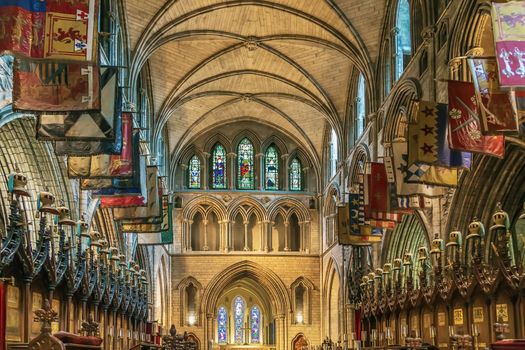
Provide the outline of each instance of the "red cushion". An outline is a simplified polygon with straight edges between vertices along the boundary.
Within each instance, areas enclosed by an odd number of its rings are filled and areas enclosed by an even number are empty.
[[[499,341],[495,343],[492,344],[492,349],[497,350],[502,350],[513,349],[511,350],[518,349],[525,349],[525,340],[521,339],[508,339],[510,340]]]
[[[67,344],[75,344],[95,346],[100,346],[103,340],[101,338],[92,336],[83,336],[67,332],[60,331],[56,333],[55,332],[54,336],[64,343]]]

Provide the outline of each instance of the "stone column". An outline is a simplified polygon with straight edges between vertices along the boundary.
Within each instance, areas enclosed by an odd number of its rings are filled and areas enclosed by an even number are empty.
[[[193,220],[188,220],[187,223],[187,229],[188,227],[187,234],[187,251],[192,251],[191,240],[192,242],[192,234],[191,230],[192,228]]]
[[[261,221],[257,223],[260,225],[260,242],[259,251],[265,251],[265,246],[266,248],[267,244],[265,244],[266,233],[265,235],[266,227],[265,220]]]
[[[271,230],[270,221],[268,220],[263,220],[262,224],[263,230],[263,243],[264,247],[263,248],[264,252],[268,253],[269,251],[269,242],[271,238]]]
[[[305,253],[309,253],[310,251],[310,221],[305,221],[303,224],[303,240],[304,238],[303,244],[303,248]]]
[[[203,249],[204,251],[208,251],[209,250],[208,241],[208,236],[207,227],[208,221],[206,218],[204,221],[203,219],[204,231],[204,244]]]
[[[255,187],[257,190],[262,191],[265,189],[265,168],[264,163],[265,155],[261,153],[259,153],[255,155],[256,164],[259,165],[254,169],[255,173],[254,174],[256,178],[256,182]]]
[[[204,160],[204,164],[201,164],[201,181],[202,187],[204,190],[208,190],[211,186],[209,184],[209,173],[210,175],[209,167],[210,161],[209,161],[211,154],[206,152],[203,152]]]
[[[248,227],[249,221],[243,221],[244,227],[244,246],[243,250],[245,251],[249,251],[251,249],[248,246]]]
[[[205,336],[206,337],[202,340],[206,343],[204,345],[204,349],[211,349],[210,345],[210,341],[213,339],[213,315],[211,314],[207,314],[206,317],[206,323],[204,332]]]
[[[227,168],[229,169],[229,175],[227,180],[228,184],[227,183],[227,188],[234,190],[236,187],[235,183],[237,164],[236,165],[237,154],[232,152],[227,154],[228,160]]]
[[[284,251],[290,251],[289,245],[290,231],[289,226],[289,222],[287,221],[284,222],[285,228],[285,233],[284,231],[285,239],[285,244]]]
[[[282,179],[285,181],[281,181],[282,190],[287,191],[289,191],[289,185],[290,187],[289,180],[289,167],[288,162],[289,154],[283,154],[281,157],[282,169],[285,170],[281,173],[283,173]]]
[[[226,231],[227,243],[227,252],[231,250],[233,250],[233,242],[232,235],[233,237],[232,227],[232,223],[231,221],[227,221],[227,225],[226,227],[227,233]]]

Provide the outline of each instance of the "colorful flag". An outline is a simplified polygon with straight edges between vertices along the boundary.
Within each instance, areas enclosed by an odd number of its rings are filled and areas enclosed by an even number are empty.
[[[98,0],[90,0],[66,1],[60,0],[2,0],[0,4],[0,54],[9,53],[17,56],[41,59],[66,60],[96,62],[98,55]]]
[[[0,56],[0,109],[8,105],[12,102],[13,82],[12,84],[13,76],[13,57],[8,55]]]
[[[158,217],[160,214],[160,205],[161,207],[160,199],[162,195],[162,190],[159,190],[160,181],[157,176],[157,166],[152,167],[148,166],[147,173],[147,202],[145,206],[140,206],[124,208],[117,208],[113,209],[114,220],[120,220]]]
[[[157,233],[143,234],[138,234],[138,245],[158,245],[173,244],[173,221],[172,217],[173,207],[173,203],[168,203],[168,209],[163,212],[168,214],[164,214],[165,220],[163,223],[161,231]]]
[[[522,1],[513,1],[505,3],[492,3],[492,14],[493,28],[497,60],[499,69],[499,80],[502,87],[521,87],[525,86],[525,3]]]
[[[120,154],[122,150],[123,137],[122,132],[122,117],[116,118],[115,131],[115,140],[113,141],[56,141],[54,145],[55,154],[58,156],[89,156],[103,154]]]
[[[481,122],[476,101],[474,85],[470,82],[454,81],[448,81],[448,88],[449,107],[448,130],[448,141],[451,149],[482,153],[492,155],[503,158],[505,149],[503,135],[489,136],[483,136],[481,132]]]
[[[100,112],[82,112],[78,111],[61,114],[39,114],[37,120],[37,139],[42,140],[54,141],[61,140],[84,141],[95,141],[99,140],[108,141],[115,141],[115,134],[116,121],[120,113],[121,103],[121,94],[118,87],[118,69],[115,67],[101,67],[100,86],[101,103]]]
[[[99,82],[100,74],[98,66],[92,66],[86,63],[67,63],[55,61],[38,61],[26,59],[15,59],[15,66],[13,78],[13,109],[17,111],[44,112],[94,111],[100,111],[100,87]]]
[[[100,196],[100,204],[101,208],[127,208],[133,209],[136,207],[145,207],[150,205],[150,201],[155,201],[149,195],[158,196],[158,190],[156,193],[157,185],[157,166],[147,166],[144,177],[141,176],[141,193],[136,195],[116,195]]]
[[[137,132],[134,143],[133,160],[133,176],[130,178],[114,178],[92,179],[81,179],[81,190],[92,190],[92,196],[95,197],[110,196],[139,195],[145,191],[146,165],[145,157],[141,157],[138,142],[139,144],[139,135]]]
[[[455,187],[458,183],[458,169],[444,167],[435,165],[431,165],[420,163],[414,163],[404,169],[405,177],[405,181],[408,183],[420,183],[440,186]]]
[[[338,242],[343,245],[348,244],[352,241],[351,237],[360,235],[359,223],[360,219],[359,217],[360,215],[359,194],[349,193],[349,201],[346,206],[342,206],[337,208],[338,229]]]
[[[444,188],[436,186],[432,186],[421,183],[407,183],[405,179],[408,166],[407,165],[408,156],[407,143],[404,141],[392,142],[392,152],[393,154],[392,167],[395,173],[396,192],[398,196],[408,196],[418,194],[430,197],[442,196],[444,193]]]
[[[501,90],[497,77],[498,76],[496,58],[473,57],[468,59],[469,64],[475,88],[476,97],[478,102],[481,119],[481,129],[483,134],[498,134],[508,132],[517,132],[517,123],[516,118],[508,92]]]
[[[447,105],[434,102],[420,101],[416,122],[409,124],[409,133],[408,144],[409,148],[408,161],[408,165],[421,163],[432,164],[448,167],[465,167],[470,168],[471,158],[471,154],[467,152],[452,151],[449,147],[447,141],[447,120],[448,118]]]
[[[69,156],[67,162],[68,166],[68,176],[71,178],[129,178],[133,176],[133,150],[138,151],[138,129],[134,131],[135,135],[133,138],[132,119],[131,114],[127,114],[122,117],[122,125],[123,143],[121,155],[116,155],[102,154],[94,156],[82,157]],[[137,142],[133,142],[135,139]]]
[[[169,203],[168,196],[162,196],[162,203],[160,212],[159,216],[149,218],[137,219],[124,220],[120,221],[122,232],[134,233],[154,233],[164,231],[168,229],[168,225]]]
[[[372,162],[366,164],[366,166],[369,170],[366,175],[367,179],[368,197],[369,201],[368,203],[370,211],[388,211],[388,200],[389,196],[388,191],[388,186],[387,175],[384,163]]]

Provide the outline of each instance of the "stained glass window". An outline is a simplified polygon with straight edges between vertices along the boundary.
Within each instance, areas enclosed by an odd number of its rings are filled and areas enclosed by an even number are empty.
[[[254,189],[254,172],[253,168],[254,160],[254,150],[253,145],[246,137],[239,143],[238,148],[238,189]]]
[[[296,158],[292,160],[290,167],[290,190],[293,191],[298,191],[302,190],[302,168],[300,160]]]
[[[363,74],[359,74],[358,83],[356,103],[357,105],[356,111],[357,117],[357,126],[356,124],[357,138],[359,138],[364,131],[365,121],[366,110],[365,99],[365,83]]]
[[[279,188],[278,176],[279,166],[279,155],[277,150],[275,146],[269,146],[266,152],[265,159],[265,182],[266,182],[265,186],[267,190],[278,190]]]
[[[217,319],[218,325],[218,342],[219,344],[223,344],[227,343],[227,312],[225,307],[221,306],[218,311],[218,315]]]
[[[244,338],[244,324],[245,308],[246,304],[243,298],[238,295],[234,300],[233,306],[234,328],[234,342],[238,344],[240,343],[244,343],[245,339]]]
[[[260,343],[260,311],[256,304],[254,305],[251,310],[250,315],[250,321],[251,339],[251,343]]]
[[[396,56],[395,75],[397,81],[400,78],[409,60],[410,60],[411,52],[410,7],[408,0],[399,0],[397,8],[396,23],[397,34],[396,37]]]
[[[199,189],[201,186],[201,169],[200,162],[199,158],[195,155],[190,159],[188,166],[188,170],[189,188],[194,189]]]
[[[213,150],[212,159],[212,189],[226,189],[226,152],[223,146],[218,143]]]

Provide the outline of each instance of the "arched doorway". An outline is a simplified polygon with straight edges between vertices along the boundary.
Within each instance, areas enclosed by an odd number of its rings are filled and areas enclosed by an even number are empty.
[[[203,297],[202,303],[207,319],[204,339],[208,339],[208,349],[240,349],[248,344],[250,348],[264,348],[269,346],[285,350],[289,347],[287,335],[285,331],[288,320],[287,310],[290,310],[290,303],[288,291],[277,275],[261,265],[250,261],[243,261],[230,266],[217,275],[209,284]]]

